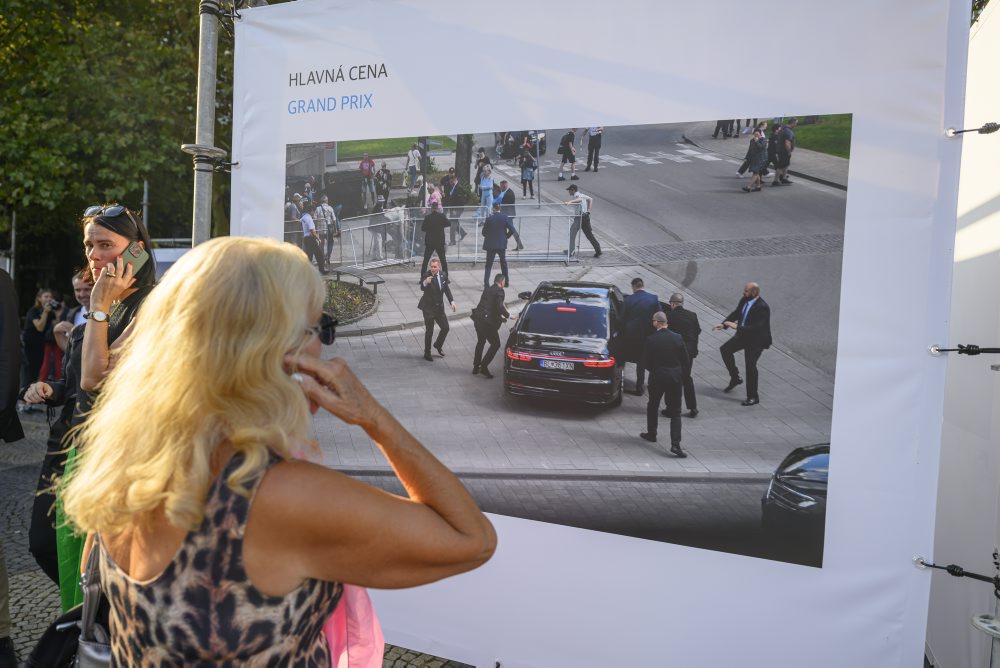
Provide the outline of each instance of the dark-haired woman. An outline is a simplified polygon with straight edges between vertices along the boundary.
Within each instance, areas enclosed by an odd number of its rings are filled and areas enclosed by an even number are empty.
[[[45,353],[46,333],[51,333],[52,327],[57,318],[52,306],[54,302],[52,289],[42,288],[37,292],[33,307],[27,311],[22,337],[24,351],[28,364],[26,381],[32,383],[37,380],[43,363]]]
[[[149,235],[138,216],[127,208],[119,205],[88,207],[83,218],[83,237],[85,254],[91,273],[95,280],[81,348],[81,364],[73,427],[81,424],[93,406],[102,381],[109,371],[115,355],[127,337],[140,306],[155,285],[156,273]],[[63,607],[66,611],[82,601],[79,579],[83,542],[63,520],[57,505],[57,546],[59,557],[60,590]],[[66,473],[72,470],[75,451],[71,449],[67,457]],[[133,259],[129,250],[134,245],[145,260]]]

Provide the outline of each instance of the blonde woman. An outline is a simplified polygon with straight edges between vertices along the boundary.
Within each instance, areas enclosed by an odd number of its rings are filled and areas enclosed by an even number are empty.
[[[213,663],[331,665],[322,625],[337,604],[344,582],[382,588],[412,587],[476,568],[491,557],[496,533],[461,483],[374,398],[341,359],[321,360],[321,341],[332,342],[332,320],[322,314],[323,282],[300,250],[286,243],[242,238],[221,238],[202,244],[184,256],[147,300],[89,418],[78,434],[81,453],[77,469],[62,486],[66,514],[90,537],[87,548],[101,549],[101,585],[111,603],[112,654],[117,665]],[[310,415],[321,408],[362,429],[378,444],[407,490],[409,499],[389,494],[317,465],[290,458],[306,442]],[[151,355],[171,363],[149,365]]]

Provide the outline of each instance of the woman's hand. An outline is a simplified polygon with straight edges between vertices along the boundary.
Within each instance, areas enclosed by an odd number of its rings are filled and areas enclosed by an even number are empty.
[[[38,404],[45,403],[47,399],[51,397],[53,393],[52,389],[46,382],[37,382],[30,385],[24,396],[24,402],[30,404]]]
[[[120,299],[122,295],[135,281],[132,272],[132,262],[125,263],[121,255],[113,264],[105,265],[95,283],[91,295],[91,302],[92,310],[108,311],[112,303]]]
[[[384,409],[371,395],[362,382],[356,377],[342,358],[323,360],[301,354],[296,356],[288,355],[285,359],[286,364],[293,373],[293,377],[300,382],[308,399],[349,424],[359,425],[367,431],[373,430],[382,414]]]

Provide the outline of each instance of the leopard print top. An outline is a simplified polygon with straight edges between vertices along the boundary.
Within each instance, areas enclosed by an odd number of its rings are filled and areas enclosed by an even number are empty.
[[[246,484],[250,499],[232,492],[224,482],[243,458],[237,454],[210,488],[201,529],[189,533],[173,560],[160,575],[147,582],[136,582],[120,569],[101,544],[100,574],[103,591],[111,603],[110,626],[113,666],[331,666],[331,660],[323,626],[340,599],[342,584],[309,579],[284,597],[268,596],[251,585],[243,564],[243,539],[250,505],[266,469]],[[279,461],[273,457],[267,468]]]

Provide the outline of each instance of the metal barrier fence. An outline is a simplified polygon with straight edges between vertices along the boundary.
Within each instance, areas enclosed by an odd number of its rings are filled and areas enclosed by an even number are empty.
[[[423,262],[424,236],[420,229],[424,218],[431,210],[424,207],[399,207],[384,211],[340,220],[341,236],[334,237],[328,255],[330,265],[369,269],[391,265]],[[527,203],[503,207],[503,212],[510,216],[524,247],[516,251],[516,239],[508,239],[507,260],[539,262],[577,262],[580,239],[580,205]],[[483,206],[444,207],[443,212],[453,223],[446,233],[446,261],[479,263],[485,260],[486,253],[482,248],[482,226],[487,214]],[[301,246],[302,234],[299,221],[285,220],[285,241]],[[328,240],[322,239],[321,246],[326,254]]]

